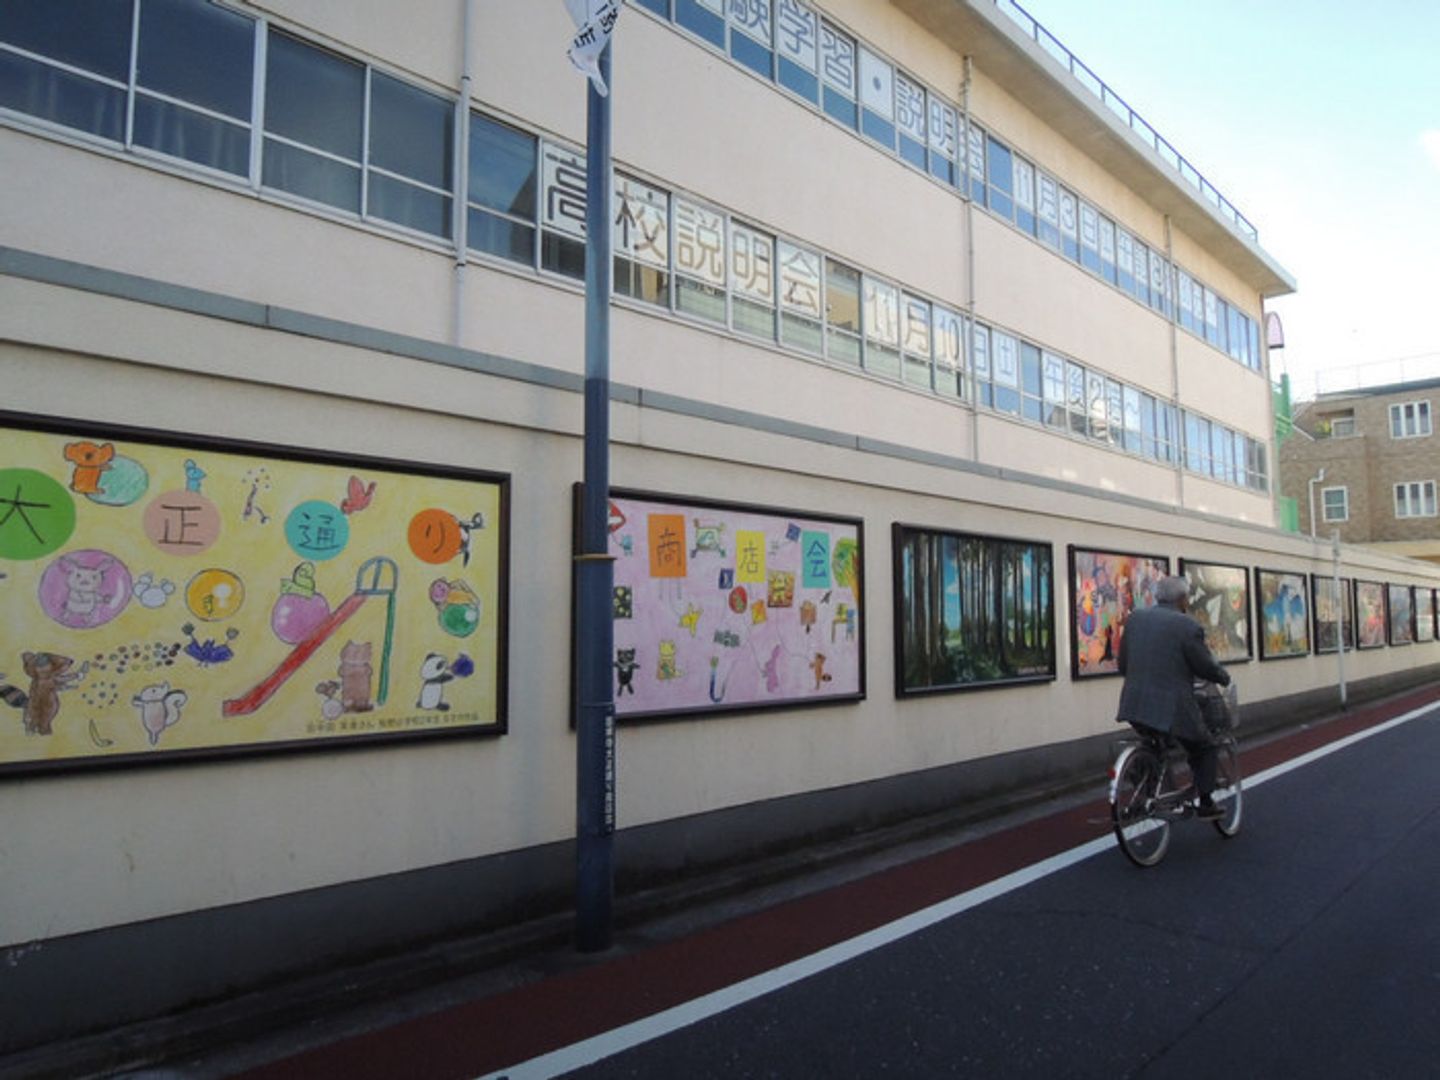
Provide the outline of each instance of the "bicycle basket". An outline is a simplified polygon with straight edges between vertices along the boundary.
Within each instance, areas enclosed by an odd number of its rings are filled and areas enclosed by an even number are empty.
[[[1224,736],[1236,728],[1239,719],[1237,690],[1233,681],[1229,686],[1222,688],[1211,682],[1196,682],[1195,694],[1205,726],[1213,736]]]

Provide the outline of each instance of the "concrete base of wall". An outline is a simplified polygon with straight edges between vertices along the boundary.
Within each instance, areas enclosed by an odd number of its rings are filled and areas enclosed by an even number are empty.
[[[496,856],[28,944],[8,950],[0,986],[0,1055],[63,1042],[250,995],[256,1003],[250,1019],[291,1008],[298,999],[323,1008],[299,984],[305,979],[344,984],[352,995],[388,993],[493,963],[499,957],[568,935],[574,883],[574,845],[562,842]],[[787,797],[621,831],[615,845],[617,921],[632,920],[732,887],[815,867],[822,844],[832,860],[907,838],[1099,783],[1121,731],[849,786]],[[1249,737],[1338,713],[1338,688],[1332,686],[1243,706],[1242,734]],[[1372,701],[1440,678],[1440,664],[1351,685],[1350,704]],[[138,1032],[108,1039],[118,1055],[145,1037]],[[352,969],[342,981],[329,977],[338,969]]]

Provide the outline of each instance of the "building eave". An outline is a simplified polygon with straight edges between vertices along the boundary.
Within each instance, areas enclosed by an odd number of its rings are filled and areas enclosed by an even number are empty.
[[[1206,198],[1122,117],[1104,105],[1098,96],[1032,38],[992,0],[891,0],[892,5],[960,54],[970,56],[977,67],[1006,88],[1013,97],[1172,220],[1173,224],[1226,264],[1265,299],[1295,292],[1295,278]]]

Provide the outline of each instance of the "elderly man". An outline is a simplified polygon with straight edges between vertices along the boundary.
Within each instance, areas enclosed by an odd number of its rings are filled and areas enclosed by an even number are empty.
[[[1131,612],[1124,624],[1118,656],[1118,668],[1124,679],[1116,721],[1174,737],[1185,750],[1200,798],[1198,816],[1209,819],[1220,818],[1223,812],[1211,799],[1216,779],[1217,755],[1194,695],[1193,681],[1198,678],[1228,686],[1231,677],[1208,650],[1201,625],[1187,614],[1189,586],[1185,577],[1172,576],[1162,579],[1155,588],[1156,606]]]

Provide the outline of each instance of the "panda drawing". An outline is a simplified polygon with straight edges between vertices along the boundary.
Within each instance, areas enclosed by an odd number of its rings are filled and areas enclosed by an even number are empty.
[[[450,670],[448,662],[444,656],[430,652],[422,663],[420,670],[420,675],[422,682],[417,707],[424,710],[448,711],[450,707],[444,700],[444,685],[456,677]]]

